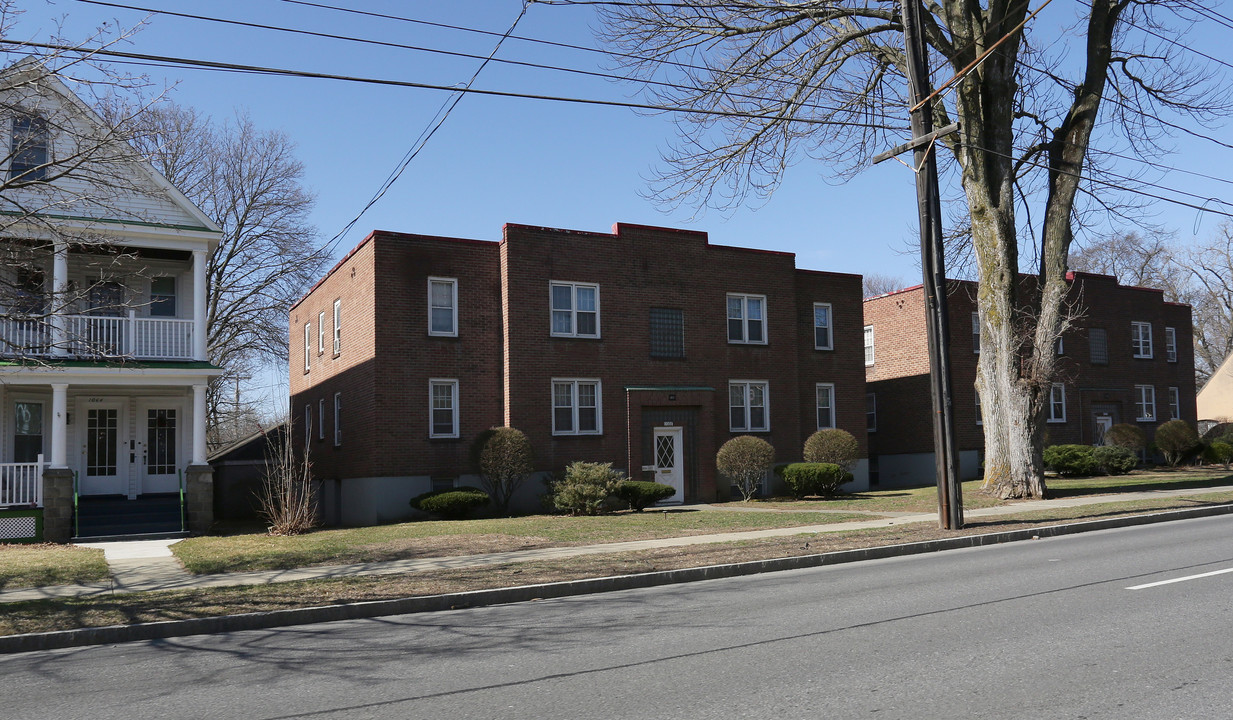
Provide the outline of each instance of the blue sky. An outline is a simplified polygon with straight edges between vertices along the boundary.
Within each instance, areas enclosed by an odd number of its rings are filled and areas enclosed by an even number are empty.
[[[661,151],[675,135],[670,116],[642,116],[629,109],[467,95],[390,191],[337,246],[339,256],[374,229],[498,240],[504,222],[607,232],[615,221],[707,230],[713,243],[795,252],[801,268],[897,276],[912,285],[920,281],[915,257],[908,251],[918,233],[912,173],[895,161],[876,165],[845,185],[827,181],[823,167],[809,161],[791,168],[778,192],[764,204],[723,213],[685,207],[669,212],[640,195]],[[317,194],[313,221],[327,240],[356,214],[432,120],[448,95],[444,92],[319,80],[223,73],[192,69],[151,67],[143,69],[157,85],[175,84],[171,97],[220,119],[245,110],[261,129],[283,129],[295,142],[307,172],[303,183]],[[65,18],[65,37],[80,38],[106,19],[130,26],[148,17],[148,25],[131,40],[132,52],[454,86],[469,80],[479,61],[198,21],[67,0],[26,0],[16,36],[40,41],[55,30],[54,18]],[[496,37],[352,15],[275,0],[117,0],[126,4],[485,55],[492,51]],[[378,0],[321,0],[329,4],[497,32],[506,31],[521,9],[520,0],[457,0],[441,2]],[[614,100],[638,100],[635,88],[608,80],[491,63],[474,83],[477,88]],[[532,5],[517,27],[517,35],[595,47],[592,7]],[[605,62],[599,54],[506,40],[497,57],[599,71]],[[1178,142],[1182,153],[1169,160],[1179,167],[1224,177],[1233,151]],[[1159,204],[1157,221],[1190,238],[1198,216],[1195,211]],[[1163,182],[1207,196],[1229,197],[1228,185],[1172,174]],[[1034,33],[1061,33],[1078,10],[1064,5],[1039,18]],[[1219,56],[1230,31],[1201,28],[1192,35],[1195,45]],[[1219,218],[1208,217],[1199,222],[1199,237],[1211,232]]]

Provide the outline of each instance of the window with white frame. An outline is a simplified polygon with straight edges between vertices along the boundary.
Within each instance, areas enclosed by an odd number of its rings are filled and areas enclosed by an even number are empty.
[[[830,303],[814,303],[814,322],[815,350],[833,350],[832,339],[832,308]]]
[[[835,420],[834,383],[816,383],[816,412],[817,430],[835,428]]]
[[[311,322],[304,324],[304,333],[303,337],[304,345],[304,372],[310,372],[310,351],[311,329]]]
[[[1066,410],[1065,391],[1064,384],[1060,383],[1053,383],[1051,388],[1049,410],[1048,422],[1057,423],[1062,423],[1066,422]]]
[[[1149,359],[1153,357],[1153,349],[1151,329],[1151,324],[1147,322],[1132,321],[1132,341],[1133,357]]]
[[[46,176],[50,142],[47,120],[39,115],[26,113],[16,115],[12,118],[11,131],[11,150],[9,154],[9,177],[25,182],[43,180]]]
[[[867,432],[875,432],[877,429],[877,412],[876,393],[866,393],[866,400]]]
[[[1153,422],[1156,418],[1154,386],[1148,385],[1135,385],[1135,398],[1136,420],[1142,422]]]
[[[598,379],[571,379],[561,378],[552,380],[553,435],[571,435],[602,434],[601,384]]]
[[[1177,352],[1176,329],[1172,327],[1165,327],[1166,355],[1167,362],[1177,362]]]
[[[325,438],[325,432],[324,428],[325,424],[326,406],[326,402],[325,398],[319,398],[317,425],[318,425],[317,436],[319,441],[323,441]]]
[[[863,327],[864,363],[867,366],[873,366],[875,361],[874,344],[874,328],[871,324]]]
[[[176,317],[177,309],[176,278],[172,276],[161,276],[150,279],[150,304],[149,313],[151,317]]]
[[[1168,399],[1170,419],[1180,419],[1180,393],[1178,387],[1168,387]]]
[[[975,312],[971,313],[972,329],[972,345],[974,354],[979,354],[981,350],[981,327],[979,314]]]
[[[433,438],[459,438],[459,422],[458,381],[454,379],[431,379],[429,383],[430,387],[430,429],[429,436]]]
[[[453,278],[428,277],[429,320],[428,334],[434,336],[457,336],[458,332],[457,313],[457,280]]]
[[[728,343],[767,344],[765,313],[766,298],[762,295],[732,294],[727,295]]]
[[[333,398],[334,403],[333,405],[334,425],[333,444],[336,448],[341,445],[342,435],[341,420],[342,422],[341,393],[336,391]]]
[[[730,430],[734,432],[741,431],[769,431],[768,403],[767,401],[768,387],[767,381],[738,380],[729,382],[730,408]]]
[[[333,306],[333,334],[332,341],[333,343],[332,352],[336,355],[340,353],[341,343],[341,299],[335,299]]]
[[[325,326],[325,312],[321,311],[319,314],[318,323],[318,338],[317,351],[318,355],[323,355],[325,347],[325,335],[326,331]]]
[[[1107,334],[1105,329],[1101,328],[1089,328],[1088,333],[1089,340],[1090,362],[1093,364],[1103,365],[1108,363],[1108,353]]]
[[[595,338],[600,337],[599,285],[595,284],[552,281],[550,285],[551,317],[551,332],[552,336]]]

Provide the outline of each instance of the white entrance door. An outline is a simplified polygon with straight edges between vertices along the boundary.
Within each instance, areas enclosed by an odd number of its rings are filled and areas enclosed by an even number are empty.
[[[82,401],[78,414],[83,442],[79,468],[80,492],[84,495],[118,494],[132,496],[129,486],[130,457],[128,452],[127,421],[124,403],[120,401],[95,398],[87,398]]]
[[[666,503],[680,503],[684,501],[684,476],[682,460],[683,438],[683,427],[655,427],[654,432],[654,445],[656,476],[656,481],[674,488],[677,493],[661,502]]]
[[[135,449],[137,463],[136,468],[140,478],[140,493],[169,493],[178,492],[180,485],[179,470],[184,455],[183,440],[184,414],[183,403],[170,400],[146,400],[138,403],[136,423],[137,433]]]
[[[1107,414],[1096,414],[1094,417],[1094,445],[1105,445],[1105,433],[1113,426],[1113,418]]]

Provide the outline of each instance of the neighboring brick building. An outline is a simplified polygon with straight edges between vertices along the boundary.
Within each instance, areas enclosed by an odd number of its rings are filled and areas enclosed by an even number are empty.
[[[1166,302],[1160,290],[1119,285],[1116,277],[1071,272],[1069,300],[1081,311],[1061,340],[1057,376],[1047,417],[1047,444],[1099,444],[1104,430],[1114,423],[1137,423],[1151,439],[1158,424],[1178,416],[1194,425],[1196,416],[1191,310],[1188,305]],[[930,483],[935,479],[927,346],[923,289],[919,286],[865,300],[864,308],[871,475],[882,486]],[[948,299],[955,424],[963,479],[979,477],[983,440],[975,382],[979,355],[979,326],[975,321],[975,283],[952,281]]]
[[[678,487],[677,501],[726,500],[730,490],[717,482],[714,456],[722,442],[748,432],[771,441],[781,462],[799,460],[803,441],[821,425],[848,429],[865,452],[860,276],[795,269],[793,254],[709,245],[706,233],[617,224],[612,234],[507,225],[500,243],[374,231],[291,309],[291,391],[295,432],[310,438],[315,475],[327,480],[323,501],[327,520],[356,524],[405,518],[410,497],[433,488],[468,483],[470,444],[480,431],[507,424],[529,435],[539,469],[555,472],[574,460],[609,461],[636,478],[655,478]],[[855,470],[858,487],[867,486],[867,463],[862,459]],[[543,489],[538,480],[520,499],[528,506]]]

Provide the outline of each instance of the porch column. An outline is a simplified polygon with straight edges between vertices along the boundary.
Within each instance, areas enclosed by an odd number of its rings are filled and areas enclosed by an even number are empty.
[[[51,450],[50,461],[50,468],[67,468],[67,384],[52,384]]]
[[[193,385],[194,400],[193,405],[193,432],[192,465],[207,465],[206,438],[206,385]]]
[[[194,344],[193,349],[194,359],[200,361],[208,361],[206,332],[207,316],[207,278],[206,273],[207,255],[205,251],[193,251],[193,333]]]
[[[53,356],[62,357],[68,354],[67,329],[65,316],[68,310],[67,305],[68,272],[67,245],[62,241],[54,241],[53,256],[52,289],[52,301],[50,307],[51,352]]]

